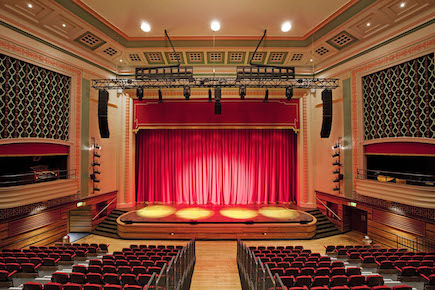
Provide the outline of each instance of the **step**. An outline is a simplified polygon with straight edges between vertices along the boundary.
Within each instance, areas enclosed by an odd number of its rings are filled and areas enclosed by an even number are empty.
[[[316,225],[331,224],[333,224],[328,220],[323,220],[319,221],[319,219],[316,224]]]
[[[115,221],[111,221],[105,220],[101,223],[100,224],[112,225],[116,226],[117,224],[117,222]]]
[[[316,231],[318,231],[318,230],[327,228],[336,229],[335,225],[329,223],[327,224],[316,224]]]
[[[108,228],[100,225],[95,229],[99,231],[106,232],[116,234],[117,234],[117,229]]]
[[[119,236],[116,234],[110,233],[103,231],[95,230],[91,233],[98,235],[114,238],[119,239]]]
[[[117,227],[117,224],[115,224],[103,223],[105,222],[101,223],[97,226],[100,227],[100,226],[102,227],[110,229],[115,229],[116,231]]]

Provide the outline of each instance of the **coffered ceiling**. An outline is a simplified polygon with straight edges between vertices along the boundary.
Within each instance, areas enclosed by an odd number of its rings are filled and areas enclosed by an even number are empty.
[[[3,29],[13,29],[42,41],[46,41],[75,55],[106,69],[123,73],[133,73],[135,67],[175,64],[178,57],[182,64],[197,66],[200,72],[208,73],[215,70],[221,73],[231,73],[234,66],[248,64],[263,32],[267,28],[267,37],[252,60],[257,63],[296,66],[296,73],[310,73],[318,68],[332,65],[342,60],[342,55],[350,55],[416,27],[433,24],[435,11],[434,0],[324,0],[275,0],[271,1],[257,0],[220,1],[176,0],[130,0],[126,1],[106,0],[0,0],[0,18]],[[215,19],[220,21],[221,29],[215,33],[210,30],[210,22]],[[292,28],[288,33],[281,32],[281,24],[285,21],[291,21]],[[175,54],[164,36],[164,28],[168,31],[176,50]],[[141,21],[146,21],[152,26],[149,33],[140,30]]]

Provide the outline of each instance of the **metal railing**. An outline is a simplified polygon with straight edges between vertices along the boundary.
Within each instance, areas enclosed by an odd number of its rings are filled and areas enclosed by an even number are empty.
[[[376,170],[371,170],[357,169],[357,178],[362,179],[377,180],[381,182],[386,182],[402,184],[407,184],[421,186],[435,186],[435,175],[423,174],[409,173],[388,171]]]
[[[316,198],[317,202],[318,201],[329,211],[339,220],[341,221],[342,219],[330,208],[317,197]]]
[[[264,265],[261,259],[256,258],[254,253],[243,243],[239,239],[237,242],[237,262],[242,288],[244,290],[282,290],[287,289],[282,282],[278,274],[273,275],[268,265]]]
[[[406,248],[410,251],[417,252],[431,252],[435,251],[435,240],[422,237],[418,237],[417,236],[415,240],[410,239],[400,236],[396,235],[396,238],[397,248]]]
[[[92,222],[94,220],[109,207],[117,198],[116,196],[115,198],[114,198],[101,210],[92,218]]]
[[[161,270],[159,274],[154,273],[147,284],[143,290],[155,289],[162,290],[189,290],[196,260],[195,249],[195,240],[191,240],[188,244],[179,251],[175,257],[173,257],[169,263],[165,263]]]
[[[52,181],[62,179],[71,179],[76,178],[76,169],[71,169],[69,170],[48,170],[36,172],[17,174],[8,174],[0,176],[0,187],[5,187],[23,185],[38,183]]]

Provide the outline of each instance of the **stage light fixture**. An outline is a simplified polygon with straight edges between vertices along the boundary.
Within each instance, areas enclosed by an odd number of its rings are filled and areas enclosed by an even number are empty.
[[[211,22],[210,26],[212,30],[212,31],[216,32],[220,30],[220,25],[219,21],[215,20]]]
[[[101,150],[101,146],[97,145],[94,145],[94,148],[97,149]]]
[[[288,21],[286,22],[284,22],[281,27],[282,32],[287,32],[291,30],[292,26],[290,22]]]
[[[333,191],[339,191],[340,190],[339,186],[338,188],[333,188]]]
[[[140,87],[136,89],[136,95],[139,101],[142,101],[143,100],[143,96],[144,92],[142,87]]]
[[[340,147],[340,144],[336,143],[333,148],[336,149]]]
[[[183,94],[186,100],[189,100],[191,94],[191,90],[189,86],[184,86],[183,90]]]
[[[264,102],[268,102],[269,95],[269,91],[267,88],[265,92]]]
[[[93,154],[94,157],[98,157],[98,158],[102,156],[96,153]]]
[[[91,180],[95,180],[96,178],[95,174],[93,172],[91,175],[90,173],[90,178]]]
[[[286,92],[285,92],[287,100],[289,100],[290,101],[293,96],[293,87],[287,87],[286,90]]]
[[[210,88],[209,87],[208,94],[208,101],[211,102],[212,102],[212,92]]]
[[[339,174],[340,172],[340,170],[337,170],[333,171],[333,174]]]
[[[95,162],[94,163],[93,161],[92,166],[99,166],[102,164]]]
[[[215,90],[215,100],[220,101],[221,99],[222,94],[221,87],[216,87]]]
[[[158,99],[159,99],[158,103],[163,103],[163,99],[162,92],[159,88],[158,93]]]
[[[142,22],[141,26],[140,27],[142,31],[146,32],[150,32],[151,28],[150,24],[146,22]]]
[[[340,155],[340,153],[335,153],[331,156],[334,157],[339,157]]]
[[[341,164],[337,161],[333,163],[333,166],[341,166]]]
[[[245,100],[244,99],[246,95],[246,88],[245,86],[241,86],[240,88],[239,86],[239,95],[241,99],[241,100]]]
[[[101,174],[101,172],[97,171],[92,172],[95,174]]]
[[[93,182],[98,183],[101,181],[97,179],[94,179]]]
[[[94,191],[100,191],[100,189],[98,188],[93,188]]]

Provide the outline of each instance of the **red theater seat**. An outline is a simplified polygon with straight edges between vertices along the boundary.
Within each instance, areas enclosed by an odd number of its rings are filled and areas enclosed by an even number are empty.
[[[69,282],[69,278],[68,274],[60,272],[56,272],[52,274],[52,276],[51,281],[56,283],[65,284],[68,282]]]
[[[35,282],[31,281],[26,283],[23,285],[23,290],[42,290],[43,288],[42,284],[40,283]]]
[[[329,276],[315,276],[314,279],[312,286],[328,286],[330,282],[330,280]]]
[[[82,285],[78,284],[70,283],[66,283],[68,284],[63,285],[63,290],[82,290]]]
[[[302,287],[304,286],[309,287],[313,282],[313,280],[311,276],[298,276],[297,278],[296,276],[295,285],[297,287]]]
[[[43,287],[44,290],[61,290],[63,289],[62,284],[53,282],[51,282],[44,284]]]
[[[103,280],[105,284],[119,285],[120,283],[120,279],[118,274],[114,273],[105,273],[103,276]]]
[[[105,290],[122,290],[122,286],[118,285],[109,284],[105,284],[103,288]]]
[[[289,288],[293,286],[294,284],[294,277],[290,276],[280,276],[281,280],[286,287]]]
[[[83,290],[102,290],[102,286],[97,284],[88,284],[90,283],[86,284],[83,286]]]
[[[102,285],[104,284],[103,275],[99,273],[89,273],[86,275],[87,281],[88,283],[93,284],[98,284]]]
[[[347,285],[348,277],[344,275],[339,275],[335,276],[332,276],[330,282],[330,286],[333,287],[338,286],[342,286]]]
[[[137,285],[138,283],[134,274],[122,274],[121,277],[121,283],[124,285]]]
[[[359,286],[351,287],[351,290],[371,290],[371,288],[366,285],[361,285],[363,286]]]
[[[370,275],[366,277],[366,285],[370,287],[379,286],[380,286],[384,285],[384,281],[382,276],[378,275]]]
[[[70,274],[69,278],[71,283],[84,284],[87,282],[86,277],[86,275],[84,273],[74,272]]]
[[[146,286],[149,280],[151,279],[152,275],[153,274],[139,274],[137,277],[138,284],[142,286]]]
[[[365,284],[365,277],[361,275],[353,275],[348,277],[348,286],[352,287],[357,286],[361,286]]]

